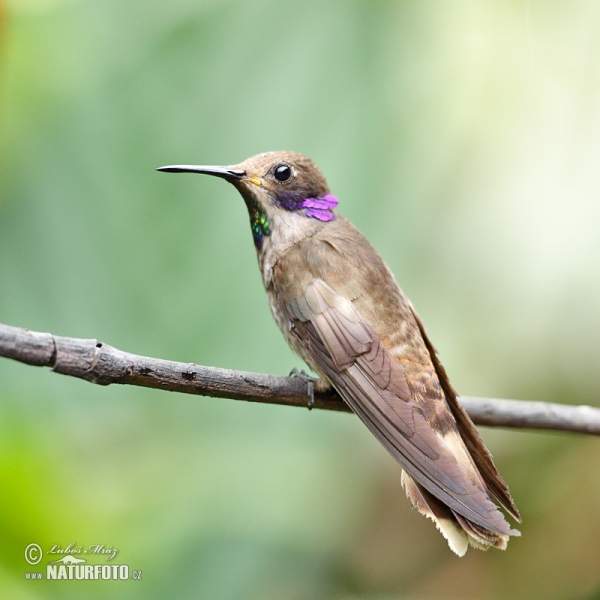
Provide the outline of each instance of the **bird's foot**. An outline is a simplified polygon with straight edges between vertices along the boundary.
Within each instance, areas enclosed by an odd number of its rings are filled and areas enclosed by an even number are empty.
[[[302,379],[307,385],[307,390],[309,398],[308,402],[307,407],[310,411],[314,407],[315,401],[314,394],[315,388],[315,384],[319,382],[319,379],[310,376],[303,370],[299,371],[294,367],[289,374],[290,377],[296,377]]]

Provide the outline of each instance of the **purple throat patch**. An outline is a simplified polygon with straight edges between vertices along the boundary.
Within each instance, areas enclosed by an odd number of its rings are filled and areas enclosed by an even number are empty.
[[[330,221],[335,219],[335,215],[332,211],[339,203],[338,198],[331,194],[326,194],[317,198],[306,198],[299,207],[303,208],[306,216],[317,219],[321,221]]]

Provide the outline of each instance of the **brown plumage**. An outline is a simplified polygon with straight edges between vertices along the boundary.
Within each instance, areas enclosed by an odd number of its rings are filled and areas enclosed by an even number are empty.
[[[320,375],[319,388],[333,386],[404,470],[401,480],[412,505],[435,522],[454,552],[462,556],[470,544],[483,550],[491,546],[504,549],[510,535],[520,535],[508,525],[492,498],[519,522],[519,513],[472,421],[461,407],[414,308],[401,291],[387,265],[358,230],[333,209],[338,200],[331,196],[323,174],[308,158],[290,151],[261,154],[232,167],[166,167],[161,170],[201,172],[223,177],[235,185],[247,203],[262,276],[273,315],[290,346]]]

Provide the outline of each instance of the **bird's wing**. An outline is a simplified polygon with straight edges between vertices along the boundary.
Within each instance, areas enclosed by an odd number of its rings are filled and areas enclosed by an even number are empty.
[[[351,302],[336,292],[321,279],[314,279],[307,286],[302,296],[293,298],[281,296],[291,329],[301,347],[329,379],[338,392],[376,437],[417,483],[459,515],[479,528],[505,536],[514,533],[486,492],[485,485],[465,450],[452,417],[448,415],[452,426],[443,431],[436,429],[425,414],[449,409],[443,400],[434,406],[423,394],[418,402],[408,384],[404,369],[400,362],[390,355],[373,329]]]
[[[521,523],[521,517],[507,486],[494,464],[492,457],[485,445],[472,421],[458,400],[458,395],[450,383],[447,375],[437,356],[437,352],[427,336],[424,325],[418,315],[412,310],[413,314],[430,355],[449,407],[454,417],[460,434],[467,448],[487,486],[488,490],[507,512]]]

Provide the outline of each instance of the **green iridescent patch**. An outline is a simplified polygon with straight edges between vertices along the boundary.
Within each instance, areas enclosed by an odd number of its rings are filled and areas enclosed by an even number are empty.
[[[262,248],[264,236],[269,236],[271,232],[269,221],[266,214],[258,202],[254,201],[249,207],[249,211],[253,238],[255,246],[260,250]]]

